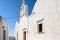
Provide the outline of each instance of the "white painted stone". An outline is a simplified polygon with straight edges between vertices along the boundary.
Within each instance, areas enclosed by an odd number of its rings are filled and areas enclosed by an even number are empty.
[[[38,0],[36,2],[31,15],[27,17],[25,14],[23,17],[20,18],[20,22],[16,25],[16,27],[15,27],[15,37],[17,39],[16,33],[18,32],[19,36],[18,36],[18,40],[23,40],[23,29],[26,28],[26,31],[27,31],[27,36],[26,36],[26,40],[60,40],[60,5],[59,5],[60,3],[59,0]],[[38,34],[38,25],[37,25],[37,22],[38,20],[42,20],[41,22],[43,23],[43,31],[44,33],[41,34]],[[43,19],[43,20],[42,19]]]

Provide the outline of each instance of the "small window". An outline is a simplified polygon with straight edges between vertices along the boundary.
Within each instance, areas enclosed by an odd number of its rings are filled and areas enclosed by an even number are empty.
[[[39,32],[42,32],[42,23],[40,24],[38,24],[39,30]]]
[[[4,29],[6,27],[3,26],[2,28]]]
[[[43,30],[43,19],[39,20],[37,22],[37,30],[39,34],[44,33]]]
[[[43,23],[39,23],[41,24],[38,24],[38,33],[40,34],[44,33],[43,30]]]

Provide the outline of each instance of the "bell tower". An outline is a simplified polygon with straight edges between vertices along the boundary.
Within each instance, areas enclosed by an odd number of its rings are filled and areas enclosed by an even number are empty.
[[[22,5],[20,11],[20,17],[23,17],[21,16],[26,15],[27,17],[28,13],[28,8],[27,3],[26,5],[24,0],[22,0]]]

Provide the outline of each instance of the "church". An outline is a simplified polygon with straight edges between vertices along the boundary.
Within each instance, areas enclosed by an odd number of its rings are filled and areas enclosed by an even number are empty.
[[[19,22],[16,21],[14,35],[16,40],[60,40],[60,0],[37,0],[33,8],[32,13],[29,17],[28,14],[28,5],[24,3],[26,2],[23,0],[22,1],[22,5],[20,11],[20,18]]]

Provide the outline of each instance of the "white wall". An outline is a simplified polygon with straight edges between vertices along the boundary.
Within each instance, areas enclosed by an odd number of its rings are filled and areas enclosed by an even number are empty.
[[[29,28],[28,32],[29,36],[29,40],[34,40],[32,39],[37,40],[37,39],[40,40],[46,40],[44,39],[49,40],[57,40],[58,39],[59,40],[60,40],[59,36],[60,38],[60,28],[59,30],[60,27],[58,26],[60,23],[58,23],[58,14],[53,14],[55,13],[51,14],[37,14],[39,15],[35,14],[34,13],[34,17],[33,15],[29,20]],[[44,17],[44,20],[42,21],[43,25],[43,32],[45,33],[39,34],[38,35],[38,30],[37,21],[42,19]],[[41,15],[41,16],[40,17],[40,15]],[[46,16],[44,16],[44,15],[45,15]],[[58,33],[58,31],[59,31],[59,32]],[[56,39],[55,39],[55,38],[56,38]]]
[[[27,32],[27,18],[25,14],[22,18],[21,17],[19,22],[20,23],[16,22],[15,29],[15,36],[16,40],[17,40],[17,32],[18,34],[18,40],[23,40],[23,33],[25,28],[26,28],[25,32],[26,30]]]
[[[28,29],[29,33],[29,40],[60,40],[59,36],[60,38],[60,28],[59,30],[60,26],[59,28],[60,24],[59,26],[60,22],[59,20],[60,20],[59,16],[60,17],[59,9],[60,11],[60,9],[59,4],[58,7],[58,8],[57,7],[57,6],[55,5],[60,3],[56,3],[57,0],[37,0],[37,1],[33,9],[32,14],[29,18],[29,31]],[[41,34],[38,34],[37,28],[38,30],[37,21],[42,19],[43,18],[45,19],[42,21],[43,25],[43,32],[45,33]],[[55,10],[58,9],[59,10],[57,11]],[[58,14],[58,13],[59,13],[59,14]]]
[[[60,1],[58,0],[37,0],[37,2],[36,2],[31,15],[28,17],[25,16],[25,15],[21,18],[19,24],[18,22],[15,28],[15,36],[17,40],[16,34],[18,33],[18,35],[19,33],[18,40],[23,40],[23,29],[26,28],[27,28],[27,40],[60,40],[59,36],[60,38],[60,28],[59,30],[60,26],[60,17],[59,19],[60,15]],[[45,33],[39,34],[38,35],[38,30],[37,21],[42,19],[43,18],[45,19],[42,21],[43,25],[43,32]]]

